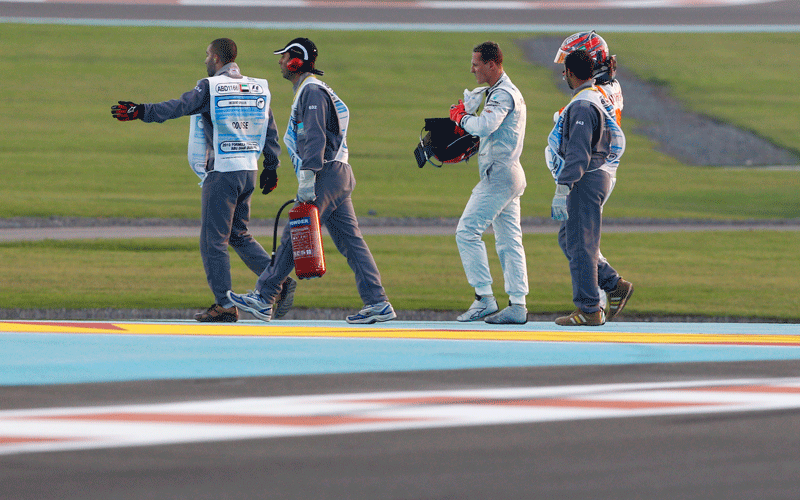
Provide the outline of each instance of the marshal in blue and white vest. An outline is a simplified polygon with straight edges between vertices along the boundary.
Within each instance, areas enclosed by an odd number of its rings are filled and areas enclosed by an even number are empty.
[[[581,100],[585,100],[590,102],[604,114],[606,124],[611,134],[610,148],[604,162],[598,169],[608,172],[612,178],[615,178],[620,159],[625,150],[626,142],[625,136],[617,121],[616,112],[614,106],[595,85],[583,90],[573,97],[568,105],[563,108],[555,119],[555,125],[548,137],[548,144],[545,149],[545,155],[546,163],[556,182],[564,166],[564,159],[559,153],[563,134],[565,111],[574,103]]]
[[[328,93],[334,105],[337,115],[340,132],[342,136],[342,142],[333,160],[343,163],[348,163],[349,159],[349,153],[346,140],[346,135],[349,122],[349,110],[345,104],[327,84],[312,76],[308,76],[301,84],[295,93],[288,126],[283,139],[292,161],[296,174],[301,170],[302,160],[297,149],[298,127],[303,125],[298,125],[297,110],[300,96],[304,88],[308,85],[318,85]]]
[[[214,171],[227,172],[245,170],[258,170],[258,160],[265,144],[268,125],[271,95],[266,80],[246,77],[237,79],[223,75],[208,78],[210,95],[210,114],[213,127]],[[201,180],[201,186],[206,175],[207,153],[202,117],[198,114],[190,116],[190,128],[188,152],[189,165]]]

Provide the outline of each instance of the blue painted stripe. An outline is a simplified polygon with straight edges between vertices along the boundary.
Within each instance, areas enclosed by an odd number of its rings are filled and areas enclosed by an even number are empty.
[[[523,367],[693,362],[716,362],[800,359],[800,347],[637,344],[388,339],[165,336],[71,334],[27,334],[0,334],[0,385],[7,386],[148,380],[297,375],[399,371]]]

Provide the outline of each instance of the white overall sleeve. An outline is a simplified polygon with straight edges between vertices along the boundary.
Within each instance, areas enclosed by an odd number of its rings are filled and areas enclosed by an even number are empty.
[[[505,118],[514,108],[514,101],[510,94],[503,90],[497,90],[489,96],[480,115],[478,116],[467,115],[462,119],[461,124],[462,128],[469,134],[480,137],[486,137],[490,135],[499,128]]]

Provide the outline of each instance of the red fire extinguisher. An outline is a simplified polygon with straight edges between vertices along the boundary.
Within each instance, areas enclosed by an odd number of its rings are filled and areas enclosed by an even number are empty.
[[[299,279],[305,279],[318,278],[324,275],[326,270],[322,240],[319,213],[317,207],[311,203],[300,203],[289,211],[289,221],[295,269],[295,273]],[[276,218],[273,242],[273,263],[277,236],[277,227],[280,214],[285,206],[297,200],[290,200],[281,207]]]

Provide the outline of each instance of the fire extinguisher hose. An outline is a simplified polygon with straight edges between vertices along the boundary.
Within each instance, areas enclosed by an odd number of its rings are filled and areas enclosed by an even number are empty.
[[[277,244],[277,235],[278,227],[280,216],[285,207],[292,203],[296,202],[296,199],[290,199],[281,206],[276,216],[275,221],[273,235],[273,245],[270,264],[270,268],[274,265],[275,261],[275,256]]]

